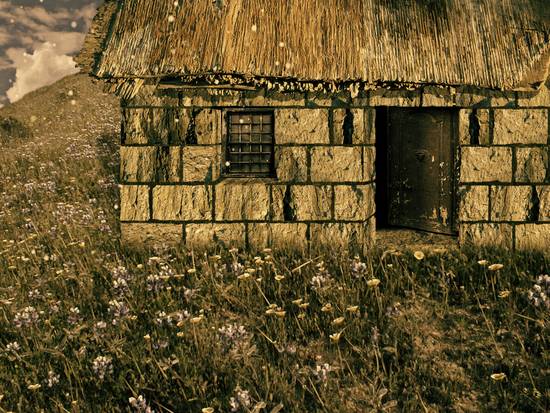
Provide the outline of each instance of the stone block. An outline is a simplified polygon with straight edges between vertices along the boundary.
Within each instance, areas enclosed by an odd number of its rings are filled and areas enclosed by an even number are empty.
[[[537,186],[536,189],[539,201],[539,214],[538,221],[550,221],[550,185],[544,186]]]
[[[122,146],[120,149],[120,177],[123,182],[180,182],[181,158],[181,151],[180,147],[155,147],[151,146],[137,147],[130,147]]]
[[[142,185],[122,185],[120,189],[120,217],[121,221],[146,221],[150,219],[149,206],[149,187]]]
[[[485,221],[489,219],[489,186],[461,186],[459,193],[459,209],[458,213],[459,217],[459,221],[463,222],[474,221]]]
[[[264,90],[262,94],[256,94],[256,96],[252,96],[251,103],[250,101],[251,106],[274,106],[283,107],[294,106],[305,107],[305,93],[301,92],[282,92],[274,90]],[[245,101],[246,104],[246,98]]]
[[[314,182],[361,182],[365,180],[364,171],[364,167],[362,163],[362,147],[336,146],[330,147],[314,147],[311,151],[311,180]]]
[[[194,120],[195,130],[195,134],[198,144],[203,144],[208,145],[221,143],[223,131],[222,124],[222,113],[220,110],[212,109],[204,109],[195,115]]]
[[[202,185],[197,185],[175,186],[157,186],[153,188],[153,219],[163,221],[184,221],[207,220],[212,219],[212,190],[210,186]]]
[[[179,103],[178,91],[171,89],[158,89],[156,85],[142,85],[134,98],[124,101],[123,103],[126,107],[143,106],[166,107],[177,107]]]
[[[491,215],[490,217],[492,221],[524,221],[528,220],[532,206],[532,190],[530,186],[495,186],[490,189],[491,207]]]
[[[123,244],[136,245],[150,247],[158,245],[179,245],[182,241],[183,230],[181,224],[169,224],[147,223],[121,223],[121,240]]]
[[[324,107],[328,108],[333,107],[345,107],[349,106],[351,97],[348,90],[332,92],[316,91],[307,92],[306,99],[306,103],[307,107],[315,108],[320,107]]]
[[[373,144],[375,141],[375,109],[353,109],[335,109],[333,112],[333,143],[337,145],[348,144]]]
[[[421,100],[421,90],[410,90],[402,89],[396,90],[378,89],[370,91],[369,96],[371,106],[385,106],[408,107],[415,107],[420,106]]]
[[[511,91],[499,91],[493,90],[495,91],[490,91],[486,92],[490,95],[491,103],[491,107],[517,108],[517,102],[515,92]]]
[[[185,244],[187,248],[196,249],[207,249],[218,245],[222,245],[228,248],[235,247],[245,247],[245,226],[243,223],[221,224],[222,223],[210,224],[207,223],[203,224],[185,224]]]
[[[550,255],[550,224],[547,223],[543,224],[532,224],[521,224],[516,226],[516,249],[521,250],[528,250],[539,251]]]
[[[469,108],[476,107],[489,107],[491,103],[490,100],[490,95],[484,90],[466,86],[464,87],[460,87],[456,89],[455,100],[455,105],[459,107]]]
[[[279,181],[298,182],[305,182],[307,179],[307,151],[306,147],[287,147],[275,146],[275,161],[276,175]]]
[[[455,96],[456,92],[454,88],[447,87],[431,86],[424,86],[422,94],[422,106],[427,107],[450,107],[455,106]]]
[[[275,109],[276,144],[283,144],[292,143],[303,144],[329,144],[329,139],[328,110],[322,109]]]
[[[214,98],[207,89],[191,89],[183,89],[182,92],[181,106],[188,108],[209,107],[214,105]]]
[[[179,145],[185,142],[191,115],[189,110],[178,108],[141,108],[139,109],[124,109],[123,114],[124,130],[122,144],[150,144]]]
[[[215,219],[219,221],[226,220],[266,220],[269,218],[270,202],[269,188],[267,184],[244,182],[234,179],[226,179],[215,186],[216,201],[215,212]]]
[[[536,92],[518,92],[518,107],[541,107],[550,108],[550,81],[548,84],[544,85]]]
[[[307,224],[297,223],[259,223],[248,225],[248,236],[249,246],[253,249],[259,250],[260,248],[270,247],[278,251],[287,249],[298,250],[304,250],[308,247],[307,234]]]
[[[365,146],[363,149],[363,176],[365,181],[372,181],[375,179],[376,171],[376,151],[374,146]]]
[[[374,214],[375,207],[374,190],[372,183],[371,185],[338,185],[334,187],[334,192],[335,204],[334,211],[336,220],[363,221],[367,219]]]
[[[311,246],[312,250],[321,249],[333,249],[339,252],[351,250],[356,252],[360,252],[366,254],[375,242],[374,237],[374,233],[371,229],[372,223],[370,219],[368,222],[360,223],[314,223],[310,224],[310,228]]]
[[[209,183],[218,179],[219,177],[221,165],[220,156],[221,148],[219,145],[203,146],[198,146],[188,145],[183,148],[183,180],[186,182],[204,182]]]
[[[493,143],[498,145],[503,144],[546,144],[548,140],[548,110],[544,109],[494,109],[494,134]]]
[[[461,145],[479,144],[480,145],[489,145],[490,141],[489,110],[485,109],[463,109],[459,111],[459,140]]]
[[[522,182],[541,183],[545,181],[548,171],[549,164],[548,157],[548,148],[544,147],[528,148],[520,147],[516,149],[516,165],[515,180],[518,182]]]
[[[487,247],[498,247],[508,249],[512,249],[513,245],[513,232],[511,224],[479,223],[470,224],[466,223],[462,223],[459,227],[459,240],[461,245],[470,244]]]
[[[511,148],[505,147],[462,147],[461,151],[460,182],[471,182],[475,183],[492,182],[511,182],[512,178],[512,152]]]
[[[273,212],[273,220],[280,221],[297,221],[320,220],[326,220],[331,219],[332,199],[332,188],[327,185],[320,185],[316,186],[310,185],[295,185],[291,186],[279,185],[272,186]]]

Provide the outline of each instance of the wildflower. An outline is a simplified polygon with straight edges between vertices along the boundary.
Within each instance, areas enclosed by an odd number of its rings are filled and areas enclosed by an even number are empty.
[[[14,319],[14,323],[17,328],[25,327],[29,327],[38,323],[40,317],[38,312],[33,306],[29,306],[18,312],[17,312]]]
[[[190,321],[193,324],[197,324],[201,322],[204,317],[203,315],[199,315],[201,316],[191,318]]]
[[[326,269],[323,262],[321,262],[316,265],[317,269],[316,275],[311,279],[310,283],[313,289],[315,290],[324,288],[332,282],[332,277]]]
[[[510,295],[510,291],[508,290],[502,290],[504,291],[500,291],[498,295],[499,298],[505,298],[509,296]]]
[[[328,381],[328,377],[330,372],[334,370],[334,369],[330,364],[326,363],[320,364],[317,362],[314,371],[313,369],[313,374],[317,382],[326,385]]]
[[[245,280],[251,278],[251,274],[249,272],[245,272],[237,276],[237,279],[240,280]]]
[[[339,317],[335,319],[334,319],[331,324],[334,325],[338,325],[342,324],[345,320],[345,317]]]
[[[286,311],[280,309],[276,311],[275,310],[275,315],[280,318],[282,318],[286,315]]]
[[[231,271],[238,277],[240,275],[244,273],[244,266],[241,264],[237,262],[234,262],[230,267]]]
[[[304,313],[299,313],[297,317],[298,319],[302,319],[306,317],[306,314]]]
[[[294,300],[291,302],[296,305],[300,305],[302,303],[303,299],[301,298]]]
[[[537,279],[536,284],[529,290],[528,294],[528,298],[536,308],[540,306],[547,309],[550,309],[550,301],[549,297],[550,293],[550,276],[546,275],[540,275]]]
[[[478,263],[481,266],[486,266],[488,263],[488,261],[484,259],[483,260],[479,260]]]
[[[336,343],[340,340],[342,332],[337,332],[339,333],[336,333],[329,335],[329,337],[331,341]]]
[[[359,311],[359,307],[356,305],[354,306],[348,306],[346,309],[346,311],[353,313],[357,313]]]
[[[424,252],[420,251],[416,251],[414,252],[414,256],[418,261],[419,259],[419,261],[424,259],[425,257],[425,256]]]
[[[146,341],[150,341],[151,339],[151,338],[149,334],[147,334],[143,336],[144,340]]]
[[[350,268],[351,273],[355,278],[359,278],[365,275],[367,270],[367,267],[365,263],[361,261],[360,260],[358,256],[355,256],[353,260],[351,261]]]
[[[46,381],[49,388],[51,388],[57,384],[59,383],[60,376],[53,371],[50,370],[48,373],[48,377]]]
[[[489,271],[496,271],[502,269],[504,267],[503,264],[491,264],[493,265],[489,265],[488,268]]]
[[[283,275],[277,275],[274,277],[276,281],[280,281],[284,279],[286,277]]]
[[[13,341],[15,342],[8,343],[6,346],[6,351],[10,352],[14,352],[14,353],[18,352],[21,348],[17,341]]]
[[[196,272],[196,268],[189,268],[187,271],[188,274],[195,274]]]
[[[214,413],[214,411],[215,411],[213,407],[204,407],[206,408],[202,408],[201,411],[203,413]]]
[[[171,326],[173,321],[170,315],[168,315],[163,311],[157,311],[155,320],[154,321],[156,325],[160,326],[164,325]]]
[[[251,338],[251,335],[246,329],[243,325],[238,325],[235,323],[222,327],[218,329],[220,343],[222,344],[223,352],[227,352],[231,350],[236,350],[246,348]]]
[[[298,305],[300,309],[304,309],[309,307],[309,302],[305,302],[303,303],[302,303]]]
[[[92,369],[101,381],[103,381],[107,375],[113,374],[112,358],[105,356],[98,356],[93,360]]]
[[[236,395],[234,398],[233,395],[230,399],[231,412],[236,412],[240,410],[248,410],[250,407],[252,402],[248,390],[242,390],[238,385],[235,391]]]
[[[108,312],[113,315],[112,325],[117,325],[118,323],[129,315],[129,309],[125,303],[117,300],[112,300],[108,303],[109,305]]]
[[[380,284],[380,280],[376,278],[372,278],[374,279],[369,279],[367,282],[367,286],[370,287],[375,287],[379,285]]]
[[[506,378],[506,374],[504,373],[495,373],[490,375],[491,379],[495,381],[501,381],[505,379]]]
[[[69,309],[69,314],[70,312],[68,319],[69,324],[74,325],[78,324],[82,319],[80,315],[80,311],[78,307],[74,307]]]
[[[27,386],[29,390],[33,390],[31,391],[37,390],[41,388],[41,385],[39,384],[32,384]]]
[[[153,413],[155,412],[148,404],[144,396],[140,395],[139,394],[138,398],[130,397],[129,399],[129,403],[132,408],[135,409],[136,412],[141,413]]]
[[[323,306],[321,309],[322,312],[328,312],[332,311],[332,307],[331,303],[328,303],[324,305]]]

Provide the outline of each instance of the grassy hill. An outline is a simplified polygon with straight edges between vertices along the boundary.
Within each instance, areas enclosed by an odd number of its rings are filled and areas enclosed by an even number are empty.
[[[151,252],[123,249],[118,242],[117,148],[119,121],[118,103],[83,75],[76,75],[34,92],[13,105],[0,109],[0,119],[11,119],[11,128],[27,132],[3,137],[0,147],[0,412],[230,412],[458,412],[503,411],[542,412],[550,410],[548,319],[550,302],[540,292],[550,293],[550,278],[538,278],[549,273],[549,258],[536,254],[512,255],[505,251],[428,249],[423,252],[377,250],[367,257],[352,257],[341,251],[318,251],[307,257],[268,249],[256,256],[215,246],[208,252],[160,248]]]

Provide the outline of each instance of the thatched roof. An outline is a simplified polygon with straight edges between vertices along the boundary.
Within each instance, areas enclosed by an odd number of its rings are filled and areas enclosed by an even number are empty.
[[[190,77],[208,74],[230,74],[248,77],[310,81],[419,84],[464,85],[509,90],[540,83],[546,77],[550,52],[550,0],[178,0],[107,0],[100,8],[77,61],[84,70],[100,78],[108,79]]]

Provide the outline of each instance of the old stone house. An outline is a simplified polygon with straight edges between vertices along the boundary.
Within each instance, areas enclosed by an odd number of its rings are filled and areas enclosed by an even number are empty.
[[[252,247],[326,245],[371,247],[377,230],[387,227],[415,228],[458,236],[459,241],[521,249],[550,249],[550,222],[549,113],[550,9],[546,0],[185,0],[110,0],[100,7],[78,59],[79,65],[121,97],[123,120],[120,152],[121,228],[123,239],[129,242],[163,241],[198,246],[215,242]]]

